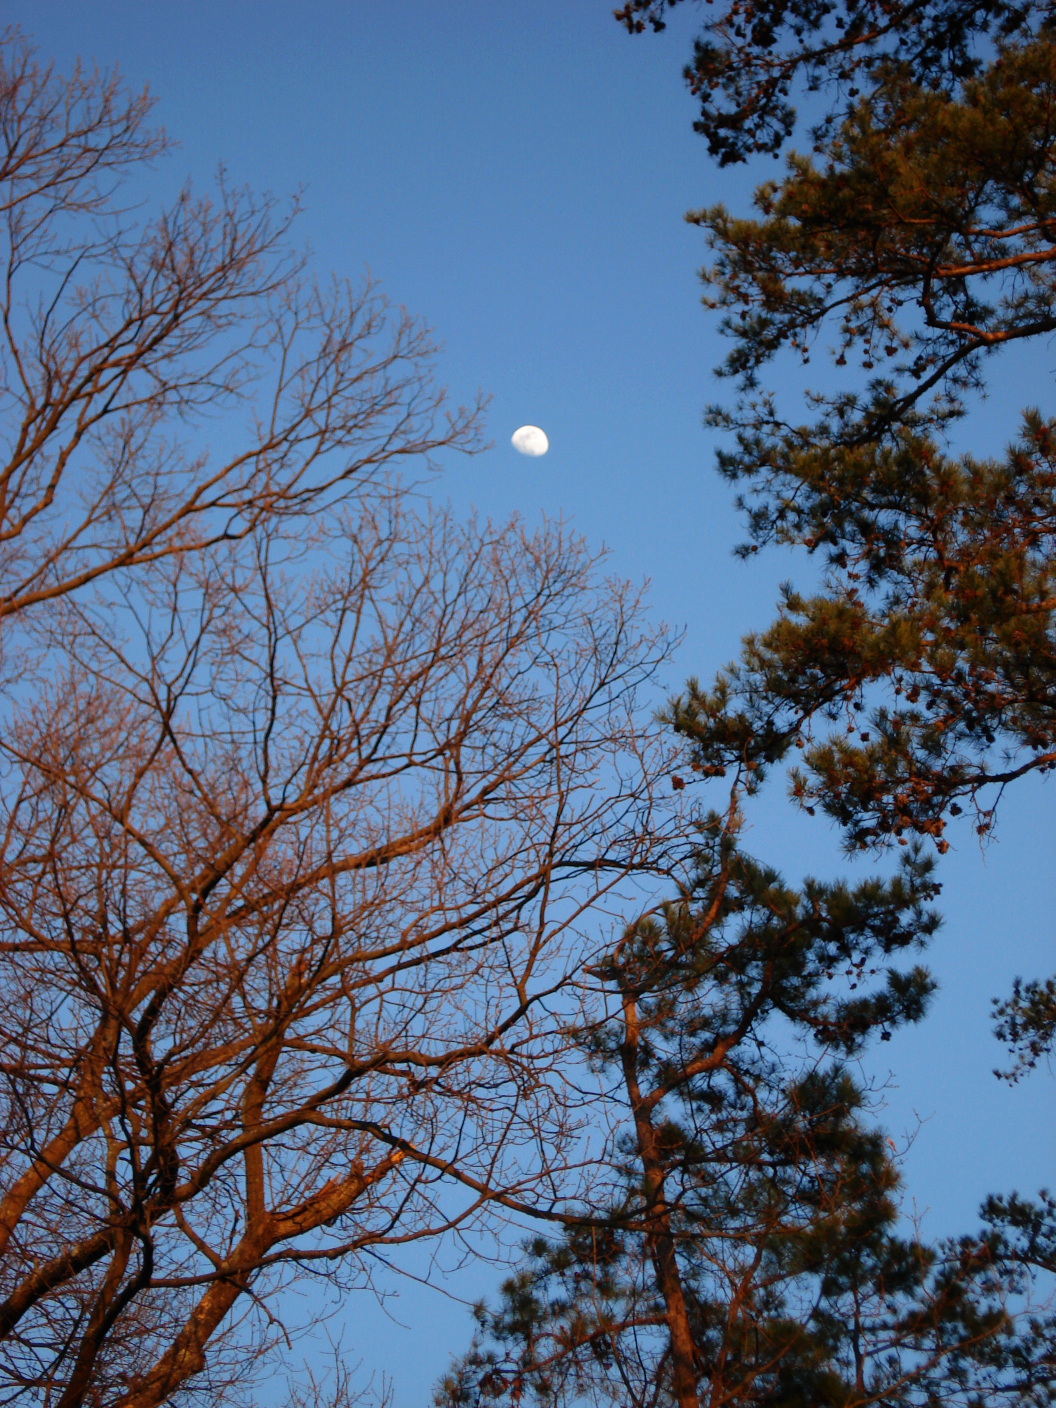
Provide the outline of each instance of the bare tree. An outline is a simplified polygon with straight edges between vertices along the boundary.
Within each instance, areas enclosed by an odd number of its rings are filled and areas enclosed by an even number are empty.
[[[262,1301],[298,1263],[335,1270],[364,1247],[433,1233],[544,1177],[556,1182],[573,1129],[561,1090],[562,1023],[548,1014],[581,961],[592,910],[655,860],[650,779],[660,762],[633,723],[633,695],[657,654],[623,589],[592,586],[589,560],[560,533],[458,529],[443,516],[412,516],[397,492],[371,491],[311,539],[260,532],[230,552],[157,567],[118,613],[71,603],[56,613],[57,648],[51,679],[13,706],[4,752],[4,835],[0,861],[0,1044],[5,1098],[0,1209],[5,1378],[69,1407],[85,1400],[158,1405],[205,1366],[205,1349],[246,1295]],[[457,1205],[442,1189],[453,1182],[468,1192]]]
[[[468,449],[479,443],[475,411],[448,413],[431,377],[432,348],[427,332],[403,313],[393,315],[373,288],[314,282],[289,238],[297,202],[285,213],[220,179],[215,199],[198,198],[187,186],[154,211],[142,176],[168,145],[164,133],[150,128],[150,96],[125,94],[116,75],[78,72],[64,81],[42,66],[15,32],[0,41],[0,359],[0,619],[83,586],[116,569],[247,533],[266,517],[317,507],[369,469],[445,447]]]
[[[225,191],[216,207],[182,197],[139,229],[118,203],[118,182],[162,149],[145,125],[147,106],[96,73],[60,83],[8,39],[0,90],[7,262],[0,493],[0,611],[8,666],[0,720],[0,1356],[4,1400],[145,1408],[230,1383],[248,1346],[272,1338],[276,1298],[300,1271],[349,1285],[371,1249],[458,1228],[500,1203],[557,1203],[563,1168],[582,1154],[563,1061],[574,978],[606,915],[665,859],[653,788],[667,766],[652,724],[640,725],[635,696],[666,649],[626,587],[601,580],[583,546],[556,527],[460,525],[379,470],[395,459],[476,443],[472,413],[439,420],[424,334],[401,316],[389,329],[377,300],[311,286],[267,208]],[[227,455],[201,447],[203,416],[218,426]]]

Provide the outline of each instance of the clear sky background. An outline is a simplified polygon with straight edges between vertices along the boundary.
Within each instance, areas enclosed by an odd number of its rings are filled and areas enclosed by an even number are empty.
[[[685,5],[662,36],[631,40],[611,19],[612,0],[277,0],[159,1],[8,0],[4,11],[65,71],[78,56],[121,68],[132,85],[151,84],[161,121],[181,145],[160,180],[207,186],[222,161],[233,181],[281,195],[306,188],[301,232],[320,267],[358,278],[367,267],[394,300],[429,321],[444,344],[439,371],[457,401],[487,391],[492,448],[473,461],[453,461],[436,493],[490,516],[564,514],[595,545],[607,544],[617,574],[651,581],[654,610],[686,634],[665,684],[672,691],[691,672],[706,677],[735,654],[741,634],[770,620],[779,580],[810,583],[807,560],[773,553],[745,566],[729,556],[739,523],[712,465],[713,446],[700,412],[721,391],[709,374],[724,352],[713,317],[699,306],[700,233],[681,222],[684,210],[719,200],[744,210],[751,186],[777,165],[720,173],[691,129],[694,107],[679,78],[699,12]],[[904,1162],[908,1204],[932,1236],[968,1230],[987,1191],[1032,1191],[1053,1180],[1056,1117],[1052,1071],[1039,1071],[1011,1091],[991,1075],[1003,1054],[990,1033],[989,999],[1007,991],[1014,975],[1040,976],[1056,969],[1053,852],[1056,788],[1027,783],[1007,799],[995,842],[982,854],[967,828],[947,832],[953,848],[943,863],[945,927],[929,959],[943,986],[929,1022],[884,1046],[869,1072],[890,1082],[884,1118],[895,1137],[917,1130]],[[367,1293],[351,1298],[332,1324],[349,1356],[393,1376],[396,1408],[428,1402],[429,1386],[470,1335],[463,1304],[494,1286],[496,1271],[478,1266],[441,1280],[442,1292],[389,1280],[397,1295],[382,1312]],[[996,365],[991,399],[961,432],[976,452],[997,451],[1014,433],[1020,407],[1030,401],[1052,414],[1056,347],[1045,345]],[[791,812],[779,780],[752,818],[751,848],[795,877],[846,869],[829,826]],[[517,456],[508,437],[523,422],[539,424],[550,436],[551,452],[539,461]]]

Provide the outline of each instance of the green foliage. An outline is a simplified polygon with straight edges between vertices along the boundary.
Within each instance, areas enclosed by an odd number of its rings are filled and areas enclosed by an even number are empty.
[[[841,115],[878,64],[894,57],[932,91],[946,92],[977,70],[988,43],[1029,32],[1049,15],[1047,5],[990,0],[982,4],[959,0],[722,0],[709,13],[683,76],[701,108],[694,128],[706,138],[710,153],[723,165],[743,161],[756,152],[776,154],[795,126],[797,112],[791,100],[799,89],[811,94],[823,91],[829,96],[828,119]],[[633,34],[664,29],[666,14],[682,0],[628,0],[614,15]]]
[[[1014,1194],[1009,1197],[991,1197],[984,1203],[983,1216],[988,1227],[990,1241],[1000,1255],[1027,1267],[1056,1274],[1056,1198],[1043,1190],[1037,1203],[1025,1200]]]
[[[948,432],[984,385],[988,358],[1005,345],[1056,331],[1056,44],[1049,29],[1026,24],[1007,31],[998,47],[975,55],[966,78],[953,63],[942,82],[925,81],[893,53],[871,64],[859,96],[816,144],[817,161],[791,154],[785,178],[757,189],[755,219],[734,219],[720,206],[694,214],[716,256],[704,279],[734,346],[722,371],[740,386],[735,404],[710,411],[711,423],[734,434],[718,466],[739,487],[750,530],[746,554],[775,541],[826,556],[821,587],[808,597],[787,588],[772,626],[747,638],[741,658],[705,690],[693,680],[670,708],[670,720],[692,741],[696,767],[708,776],[734,768],[755,787],[769,766],[799,751],[790,786],[796,802],[837,820],[851,849],[906,844],[916,834],[947,850],[947,823],[967,810],[981,837],[991,832],[1000,796],[1018,778],[1056,768],[1056,423],[1031,409],[1005,455],[989,460],[949,452]],[[832,334],[835,372],[826,388],[808,397],[815,418],[801,425],[787,420],[761,378],[776,355],[789,352],[805,361]],[[999,1033],[1014,1048],[1017,1075],[1053,1049],[1052,1000],[1047,985],[1027,983],[998,1011]],[[851,362],[868,375],[853,384]]]
[[[915,408],[914,428],[921,429],[921,398],[937,387],[942,395],[922,416],[927,425],[941,425],[961,408],[960,394],[980,382],[982,354],[1002,345],[1053,330],[1053,240],[1056,212],[1051,155],[1056,135],[1056,46],[1047,37],[1018,48],[1007,47],[955,96],[929,90],[905,64],[888,62],[824,148],[824,165],[792,153],[784,180],[760,185],[754,200],[762,219],[735,219],[720,205],[686,217],[704,229],[717,259],[705,273],[709,305],[724,311],[723,329],[735,343],[723,370],[753,389],[760,369],[782,347],[807,358],[822,331],[835,327],[837,366],[856,356],[865,370],[885,369],[865,393],[820,396],[826,419],[799,433],[830,446],[853,448],[877,439]],[[757,435],[780,440],[769,406],[747,404],[739,417],[716,411],[715,423],[733,423],[749,436],[741,454],[722,461],[731,477],[759,475]],[[777,445],[771,476],[784,472]],[[790,431],[786,454],[798,443]]]
[[[796,511],[826,525],[830,546],[829,572],[822,591],[808,598],[787,590],[777,619],[767,631],[747,638],[742,658],[707,691],[692,681],[670,710],[675,727],[694,741],[698,765],[707,771],[754,762],[760,769],[798,748],[802,765],[793,775],[793,796],[808,809],[820,807],[842,824],[853,847],[901,841],[914,832],[941,840],[947,817],[970,804],[982,834],[993,824],[993,792],[1024,774],[1056,767],[1056,451],[1052,425],[1031,414],[1021,442],[1000,462],[946,457],[928,439],[906,432],[844,455],[826,447],[803,451],[797,462],[806,492]]]
[[[996,1032],[999,1039],[1008,1043],[1009,1052],[1015,1059],[1012,1069],[1004,1075],[1014,1083],[1027,1071],[1033,1069],[1041,1058],[1051,1054],[1056,1040],[1056,979],[1051,978],[1044,982],[1015,980],[1011,997],[1005,1001],[994,1004],[998,1020]]]
[[[548,1408],[584,1401],[630,1405],[696,1402],[791,1405],[924,1404],[940,1396],[966,1405],[982,1394],[995,1403],[1014,1396],[1028,1379],[1044,1402],[1053,1371],[1030,1327],[1017,1326],[1005,1304],[1023,1278],[999,1227],[1010,1211],[994,1206],[989,1231],[933,1250],[896,1234],[898,1178],[883,1135],[869,1124],[862,1093],[836,1052],[859,1050],[867,1034],[922,1016],[931,984],[921,969],[889,970],[883,983],[869,984],[879,963],[926,941],[938,921],[927,906],[936,890],[928,860],[911,850],[895,879],[849,887],[809,881],[797,892],[738,850],[733,829],[714,819],[706,830],[694,892],[631,930],[593,969],[602,993],[619,999],[578,1033],[584,1054],[599,1073],[615,1076],[607,1102],[620,1115],[612,1148],[612,1187],[567,1215],[563,1236],[531,1239],[496,1308],[477,1307],[474,1343],[436,1391],[439,1408],[532,1403]],[[672,1348],[678,1303],[684,1303],[696,1391],[678,1393]],[[672,1297],[662,1255],[669,1239],[678,1282]]]
[[[702,834],[699,871],[690,892],[632,928],[591,970],[604,1011],[576,1032],[583,1056],[602,1082],[615,1133],[603,1172],[554,1238],[534,1238],[496,1308],[478,1307],[475,1342],[436,1393],[440,1408],[572,1403],[814,1405],[1050,1404],[1056,1378],[1053,1322],[1030,1305],[1040,1279],[1056,1270],[1054,1200],[989,1199],[978,1234],[927,1248],[898,1227],[898,1174],[847,1063],[871,1038],[923,1017],[933,985],[924,969],[894,962],[934,934],[936,885],[927,839],[944,852],[946,821],[968,809],[985,836],[1002,788],[1024,774],[1056,767],[1056,579],[1056,423],[1029,411],[1019,441],[994,461],[950,454],[946,435],[984,383],[987,358],[1003,345],[1056,331],[1056,46],[1038,5],[894,4],[881,0],[726,0],[707,23],[685,76],[702,103],[698,125],[721,164],[780,148],[794,127],[793,87],[828,91],[811,158],[791,153],[784,178],[758,187],[754,219],[733,218],[721,205],[693,214],[713,253],[705,298],[734,344],[721,373],[738,384],[737,402],[708,416],[735,436],[719,462],[749,518],[748,553],[774,541],[825,554],[826,572],[813,596],[785,589],[777,618],[708,689],[693,680],[669,710],[701,776],[732,776],[733,796],[756,791],[770,767],[798,755],[792,795],[838,820],[852,849],[901,847],[897,875],[852,886],[807,880],[797,891],[739,849],[736,820],[711,817]],[[1021,1073],[1053,1048],[1053,983],[1021,983],[995,1013]],[[838,379],[810,397],[813,420],[791,424],[761,380],[775,357],[790,352],[805,362],[830,337]],[[616,15],[632,33],[660,27],[677,0],[630,0]]]
[[[719,207],[694,215],[717,258],[705,275],[709,305],[721,310],[734,347],[722,371],[740,385],[737,404],[710,412],[711,424],[734,432],[735,446],[719,455],[720,471],[740,486],[750,534],[744,553],[776,541],[826,555],[821,588],[808,597],[786,587],[775,623],[745,641],[742,656],[706,690],[693,680],[669,710],[673,725],[693,742],[696,768],[708,776],[733,770],[754,789],[771,765],[798,752],[791,795],[812,814],[819,807],[841,825],[850,849],[909,846],[927,836],[944,852],[947,821],[968,809],[981,836],[991,832],[999,797],[1012,781],[1056,767],[1056,425],[1036,411],[1027,411],[1019,438],[1002,457],[985,461],[948,452],[947,432],[985,382],[986,359],[1006,343],[1049,334],[1056,326],[1056,47],[1044,29],[1006,41],[962,81],[933,82],[893,55],[870,67],[865,93],[815,144],[821,163],[792,154],[785,178],[756,191],[757,219],[735,220]],[[1045,1402],[1054,1361],[1052,1321],[1024,1315],[1015,1333],[982,1337],[982,1356],[959,1349],[938,1355],[931,1392]],[[992,1272],[1021,1294],[1052,1273],[1056,1207],[1045,1193],[1038,1201],[990,1199],[984,1208],[985,1231],[974,1244]],[[783,419],[761,376],[778,352],[804,360],[834,331],[832,359],[846,381],[856,360],[867,377],[856,386],[835,384],[809,397],[815,418],[800,426]],[[1013,1081],[1053,1050],[1055,986],[1053,980],[1016,983],[1011,998],[996,1005],[997,1033],[1010,1047]],[[970,1292],[965,1333],[982,1303]]]
[[[616,1403],[667,1402],[673,1392],[670,1347],[673,1309],[661,1259],[666,1239],[671,1244],[693,1346],[694,1374],[739,1401],[847,1402],[846,1296],[868,1292],[881,1319],[879,1294],[938,1275],[929,1251],[893,1237],[897,1177],[883,1137],[865,1118],[863,1095],[841,1058],[860,1051],[868,1036],[922,1017],[933,986],[925,970],[894,961],[925,943],[937,925],[932,862],[913,849],[894,878],[850,886],[809,880],[797,891],[737,846],[737,820],[713,817],[703,826],[698,870],[689,894],[633,927],[591,970],[602,1011],[576,1032],[584,1058],[603,1082],[614,1127],[608,1171],[582,1207],[566,1213],[563,1237],[529,1242],[525,1263],[505,1285],[498,1309],[478,1308],[475,1344],[438,1391],[437,1403],[472,1405],[530,1399],[551,1406],[591,1395]],[[989,1308],[985,1334],[1004,1332],[1003,1312]]]
[[[792,793],[807,808],[821,807],[845,826],[850,845],[886,844],[915,832],[941,840],[947,817],[970,803],[980,832],[989,830],[998,790],[1025,773],[1056,766],[1053,593],[1056,468],[1052,422],[1028,412],[1020,440],[998,461],[950,456],[942,438],[983,378],[986,357],[1003,344],[1050,333],[1056,325],[1056,43],[1043,32],[1003,46],[955,88],[923,84],[892,58],[873,66],[867,90],[824,144],[822,165],[792,154],[785,179],[758,188],[756,220],[733,220],[721,206],[695,215],[717,257],[704,276],[734,346],[723,371],[741,384],[736,405],[712,411],[712,422],[735,432],[736,446],[720,454],[720,469],[741,487],[753,551],[773,540],[826,552],[828,572],[819,592],[807,599],[789,590],[771,629],[747,640],[742,659],[707,692],[692,684],[671,709],[674,725],[694,741],[700,768],[764,767],[799,746],[804,752]],[[798,427],[782,419],[758,377],[779,350],[806,357],[830,327],[836,331],[835,363],[858,357],[867,373],[886,360],[883,376],[811,396],[817,418]]]
[[[951,430],[985,386],[989,360],[1001,347],[1056,331],[1056,43],[1049,5],[886,4],[886,0],[726,0],[711,11],[685,76],[702,103],[698,127],[721,164],[780,149],[795,127],[794,89],[813,92],[812,154],[789,153],[784,176],[758,186],[752,219],[716,206],[690,214],[711,249],[704,296],[733,345],[719,373],[737,386],[734,404],[711,408],[708,423],[733,437],[718,459],[748,518],[747,555],[770,543],[804,547],[826,564],[812,595],[785,588],[776,618],[708,688],[693,679],[669,708],[670,723],[690,741],[695,770],[753,792],[774,765],[793,760],[791,794],[811,815],[819,808],[838,822],[852,851],[898,846],[919,865],[928,838],[943,853],[949,821],[967,811],[980,835],[990,834],[1002,792],[1022,776],[1056,766],[1056,422],[1031,409],[1006,454],[988,460],[950,452]],[[771,1323],[797,1326],[768,1378],[749,1365],[730,1390],[710,1359],[704,1369],[710,1402],[1049,1402],[1055,1362],[1053,1322],[1031,1312],[1003,1320],[1001,1307],[1032,1294],[1055,1269],[1056,1205],[1050,1196],[988,1200],[981,1234],[928,1251],[900,1241],[881,1216],[864,1237],[853,1213],[866,1185],[856,1185],[844,1221],[818,1222],[825,1255],[798,1265],[751,1328],[768,1345]],[[1056,980],[1020,982],[995,1014],[1017,1078],[1053,1051]],[[808,362],[829,355],[833,370],[807,398],[808,415],[792,418],[768,381],[778,357]],[[632,0],[616,14],[631,32],[660,27],[677,0]],[[734,1304],[695,1282],[693,1256],[683,1247],[687,1287],[708,1306]],[[819,1170],[806,1142],[798,1149],[799,1169]],[[498,1320],[487,1327],[495,1344],[512,1344]],[[883,1018],[875,1005],[864,1014],[864,1034]]]
[[[705,823],[694,889],[684,900],[663,906],[660,922],[642,921],[594,971],[598,981],[611,986],[630,984],[637,996],[642,1037],[641,1057],[667,1092],[705,1066],[710,1084],[722,1079],[726,1056],[707,1067],[717,1052],[738,1046],[736,1084],[749,1076],[747,1036],[776,1015],[823,1046],[848,1054],[857,1053],[867,1035],[878,1027],[920,1020],[933,987],[924,969],[886,967],[881,984],[866,984],[884,961],[925,944],[941,922],[929,905],[938,893],[931,860],[912,847],[894,878],[871,877],[856,886],[806,879],[800,891],[789,889],[776,871],[755,861],[736,845],[736,830],[714,816]],[[604,1023],[583,1035],[584,1044],[606,1065],[618,1060],[619,1027]],[[781,1078],[786,1065],[751,1065],[751,1082]],[[670,1069],[661,1054],[669,1047],[678,1054]],[[849,995],[869,985],[869,994]]]

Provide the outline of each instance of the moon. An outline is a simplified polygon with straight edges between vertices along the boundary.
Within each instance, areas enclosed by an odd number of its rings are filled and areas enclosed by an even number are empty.
[[[511,438],[512,445],[519,453],[532,457],[538,457],[546,454],[549,447],[549,442],[545,433],[538,427],[531,425],[524,425],[515,431]]]

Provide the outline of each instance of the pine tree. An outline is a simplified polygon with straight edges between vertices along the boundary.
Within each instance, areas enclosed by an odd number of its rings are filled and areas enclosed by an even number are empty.
[[[711,9],[683,75],[701,110],[694,125],[721,166],[741,162],[758,153],[777,154],[796,126],[797,111],[791,99],[822,92],[831,101],[818,130],[821,134],[860,92],[858,84],[883,62],[894,58],[930,90],[950,93],[962,80],[978,72],[987,46],[1025,35],[1049,12],[1043,0],[863,0],[706,0]],[[682,0],[628,0],[613,14],[632,35],[666,28],[665,15]]]
[[[741,853],[730,830],[713,829],[694,893],[631,931],[593,971],[613,1008],[579,1033],[585,1057],[611,1076],[605,1106],[624,1120],[610,1160],[612,1188],[567,1211],[560,1236],[534,1238],[496,1308],[478,1307],[475,1344],[437,1392],[443,1408],[535,1401],[543,1408],[585,1400],[624,1404],[1044,1404],[1053,1398],[1056,1326],[1028,1306],[1055,1266],[1056,1206],[1049,1196],[987,1200],[979,1233],[930,1248],[905,1235],[897,1220],[897,1175],[847,1061],[871,1035],[924,1012],[929,979],[915,969],[858,998],[869,969],[934,928],[925,906],[935,887],[926,848],[947,849],[946,824],[966,811],[983,837],[993,829],[997,797],[1019,777],[1056,766],[1054,533],[1056,529],[1056,424],[1029,408],[1007,454],[989,461],[951,451],[951,432],[985,385],[988,359],[1004,345],[1056,331],[1056,48],[1046,5],[868,0],[725,0],[714,6],[685,74],[701,105],[697,127],[721,165],[780,150],[796,126],[795,89],[810,93],[812,154],[790,153],[784,177],[758,187],[754,219],[735,219],[721,205],[692,214],[714,254],[705,291],[733,345],[722,372],[738,386],[734,404],[712,409],[709,420],[735,437],[718,461],[748,515],[747,555],[772,542],[802,546],[825,562],[822,586],[809,597],[786,590],[777,618],[708,689],[693,680],[669,710],[700,771],[752,794],[773,766],[799,755],[792,793],[804,808],[834,816],[853,849],[901,848],[900,875],[867,891],[807,883],[797,895]],[[1016,1077],[1051,1050],[1056,1018],[1054,983],[1025,982],[997,1011]],[[779,353],[809,360],[834,337],[834,367],[803,425],[789,420],[765,379]],[[630,0],[616,15],[633,32],[659,27],[678,0]]]
[[[812,155],[789,154],[785,177],[758,187],[755,219],[734,219],[721,205],[692,214],[713,252],[706,297],[734,346],[721,372],[738,384],[735,404],[711,409],[710,423],[735,435],[718,461],[749,517],[745,555],[775,541],[824,556],[824,581],[811,597],[786,590],[777,619],[708,690],[693,680],[669,711],[703,775],[733,775],[734,789],[757,790],[770,767],[799,753],[792,795],[838,820],[852,849],[903,848],[904,865],[924,876],[927,838],[943,853],[947,821],[967,812],[985,838],[1007,784],[1056,765],[1053,538],[1056,527],[1056,424],[1029,407],[1006,455],[986,460],[950,451],[951,432],[985,385],[988,359],[1004,345],[1054,331],[1056,51],[1046,5],[888,4],[878,0],[726,0],[705,27],[685,76],[702,105],[697,126],[721,165],[780,149],[795,127],[794,88],[813,92]],[[617,1012],[583,1039],[597,1061],[620,1076],[609,1096],[627,1115],[620,1184],[604,1207],[594,1199],[556,1240],[535,1239],[497,1309],[478,1308],[478,1338],[437,1395],[442,1405],[590,1399],[621,1403],[1049,1403],[1056,1361],[1052,1320],[1010,1314],[1054,1268],[1054,1200],[988,1199],[981,1233],[929,1249],[901,1236],[895,1217],[896,1178],[843,1059],[798,1070],[771,1034],[808,1031],[823,1050],[857,1042],[890,1016],[874,1008],[852,1036],[841,1003],[816,985],[831,964],[821,923],[761,1002],[744,953],[790,914],[781,882],[738,856],[728,875],[711,854],[692,905],[668,907],[660,924],[640,926],[596,971],[620,997]],[[1053,1048],[1056,985],[1021,982],[997,1012],[1016,1078]],[[789,421],[764,379],[778,353],[809,358],[835,334],[835,368],[804,425]],[[616,15],[633,32],[659,27],[678,0],[631,0]],[[701,1067],[731,1030],[740,1033],[719,1063],[729,1086]],[[803,888],[816,922],[834,892]]]
[[[965,812],[985,838],[1007,785],[1056,763],[1056,422],[1028,407],[1006,453],[988,460],[950,450],[955,425],[985,388],[989,359],[1007,345],[1056,331],[1056,37],[1036,8],[921,6],[915,26],[902,29],[908,51],[931,28],[953,25],[960,38],[920,73],[888,43],[858,43],[854,81],[814,130],[814,155],[789,154],[785,176],[756,189],[754,219],[733,218],[721,205],[690,214],[713,250],[705,302],[720,311],[733,347],[721,371],[738,384],[734,404],[711,408],[710,423],[735,437],[719,455],[719,470],[738,487],[750,530],[744,554],[774,542],[802,546],[825,562],[821,587],[808,596],[786,589],[773,625],[746,639],[742,657],[706,689],[693,680],[671,707],[671,722],[694,742],[696,766],[708,775],[732,767],[760,782],[768,766],[797,755],[792,794],[808,812],[820,808],[840,823],[853,850],[929,837],[944,852],[947,823]],[[1019,1071],[1051,1050],[1056,1021],[1052,984],[1023,982],[997,1012]],[[802,424],[787,416],[765,379],[780,352],[808,361],[834,337],[831,370]],[[769,61],[776,39],[745,34],[738,42],[744,63]],[[830,53],[817,72],[839,88],[841,71]],[[737,8],[727,6],[723,22],[737,27]]]
[[[585,1401],[625,1405],[900,1404],[1045,1399],[1056,1370],[1046,1351],[1049,1326],[1009,1315],[1009,1306],[1026,1287],[1022,1262],[1001,1230],[929,1249],[897,1232],[897,1171],[847,1062],[870,1036],[922,1016],[932,984],[921,968],[896,966],[899,956],[926,942],[935,927],[933,863],[911,847],[895,879],[848,886],[807,881],[798,893],[738,849],[733,828],[711,819],[693,893],[631,929],[591,970],[607,1010],[577,1033],[585,1059],[608,1081],[606,1105],[615,1122],[611,1182],[566,1216],[562,1236],[533,1238],[495,1309],[477,1307],[477,1338],[437,1391],[437,1408],[473,1408],[530,1401],[545,1408]],[[1029,1207],[993,1208],[994,1221],[1020,1219],[1020,1244],[1037,1241]]]

